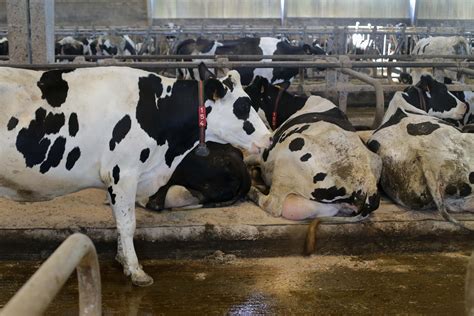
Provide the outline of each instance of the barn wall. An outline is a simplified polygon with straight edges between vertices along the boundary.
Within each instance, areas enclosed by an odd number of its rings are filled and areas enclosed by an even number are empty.
[[[280,0],[261,0],[257,1],[253,0],[170,0],[165,1],[160,0],[155,1],[153,17],[157,19],[173,18],[171,19],[193,18],[276,18],[280,18]]]
[[[6,25],[6,0],[0,0],[0,25]]]
[[[450,1],[442,0],[417,0],[419,3],[418,15],[418,19],[439,20],[470,20],[474,19],[474,0],[448,0]]]
[[[90,25],[109,26],[119,26],[123,25],[136,26],[142,26],[147,24],[147,0],[124,0],[120,1],[102,0],[55,0],[55,21],[56,25],[77,25],[86,26]]]
[[[374,0],[286,0],[288,11],[288,17],[300,17],[331,18],[408,18],[409,10],[409,0],[386,1]]]

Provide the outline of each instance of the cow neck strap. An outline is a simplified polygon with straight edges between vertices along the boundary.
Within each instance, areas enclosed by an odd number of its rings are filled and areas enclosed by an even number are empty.
[[[277,126],[277,112],[280,100],[283,94],[283,93],[286,89],[276,86],[279,89],[277,97],[274,104],[274,108],[272,114],[272,129],[275,130],[276,130]]]
[[[424,93],[422,89],[421,88],[417,86],[413,86],[418,93],[419,99],[420,107],[423,111],[427,112],[426,102],[424,97]]]
[[[199,98],[198,113],[199,138],[199,143],[195,153],[199,156],[208,156],[209,152],[205,142],[205,132],[207,124],[206,115],[206,109],[204,104],[203,89],[203,81],[199,80],[198,83],[198,94]]]

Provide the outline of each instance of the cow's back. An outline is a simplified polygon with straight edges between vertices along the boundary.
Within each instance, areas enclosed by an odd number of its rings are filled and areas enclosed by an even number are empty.
[[[4,167],[0,170],[0,194],[19,200],[43,200],[89,187],[100,187],[113,165],[119,161],[133,166],[131,155],[141,155],[133,151],[138,140],[143,147],[154,144],[138,125],[135,113],[139,97],[138,78],[149,74],[140,70],[116,67],[79,69],[72,71],[58,71],[39,72],[8,68],[0,68],[0,94],[2,98],[2,106],[0,110],[1,151],[0,162]]]

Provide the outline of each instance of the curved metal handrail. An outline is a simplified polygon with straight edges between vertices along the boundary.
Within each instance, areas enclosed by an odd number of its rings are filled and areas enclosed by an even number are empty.
[[[97,255],[94,245],[87,235],[76,233],[67,238],[45,262],[40,267],[33,275],[13,297],[0,312],[0,316],[19,315],[42,315],[48,306],[63,286],[73,271],[77,268],[79,296],[79,315],[101,315],[101,284],[99,266]]]

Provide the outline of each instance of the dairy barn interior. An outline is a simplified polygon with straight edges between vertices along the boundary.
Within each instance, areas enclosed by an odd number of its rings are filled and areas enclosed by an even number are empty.
[[[50,0],[0,0],[0,315],[222,315],[395,314],[474,315],[474,99],[473,88],[474,2],[470,0],[132,0],[128,1]]]

